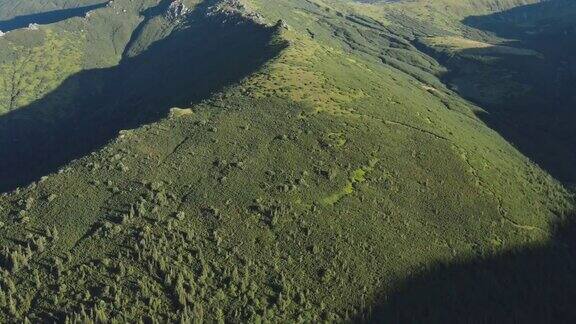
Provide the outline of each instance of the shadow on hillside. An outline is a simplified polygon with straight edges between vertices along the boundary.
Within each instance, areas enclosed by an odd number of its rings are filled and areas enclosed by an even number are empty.
[[[283,45],[270,45],[276,30],[251,23],[239,17],[206,16],[200,6],[188,18],[186,27],[178,28],[168,37],[151,45],[146,51],[135,57],[123,59],[121,64],[112,68],[83,71],[68,78],[60,87],[36,102],[0,117],[0,192],[5,192],[30,183],[70,162],[97,149],[116,137],[120,130],[133,128],[156,121],[166,115],[169,109],[176,106],[185,107],[207,98],[212,94],[241,79],[258,69],[264,62],[277,55]]]
[[[574,213],[558,225],[548,244],[521,248],[494,256],[487,256],[452,264],[437,264],[397,285],[389,295],[382,295],[369,312],[357,321],[383,323],[575,323],[576,318],[576,221]],[[497,89],[507,85],[495,82],[504,74],[504,79],[530,84],[532,90],[520,96],[505,97],[501,102],[487,104],[481,96],[475,97],[459,88],[460,94],[479,103],[488,113],[479,115],[485,122],[558,179],[568,184],[576,182],[576,127],[576,97],[573,89],[576,84],[576,45],[573,41],[575,20],[565,26],[561,20],[547,19],[544,25],[536,24],[528,31],[521,22],[557,4],[562,1],[520,7],[495,15],[466,18],[465,24],[515,40],[505,45],[534,49],[545,57],[496,55],[500,62],[489,65],[462,56],[494,55],[490,49],[465,50],[460,57],[447,57],[440,60],[452,70],[446,77],[447,84],[461,78],[470,83],[488,81],[481,79],[487,76]]]
[[[98,4],[81,7],[58,10],[27,15],[18,16],[6,21],[0,21],[0,30],[4,32],[12,31],[13,30],[27,27],[31,24],[35,23],[41,25],[54,23],[74,17],[81,17],[86,15],[89,11],[105,7],[109,1],[105,1],[105,2]]]
[[[151,21],[154,17],[158,17],[168,10],[173,0],[160,0],[158,5],[147,9],[140,13],[140,15],[143,19],[143,20],[132,33],[131,37],[124,50],[123,55],[124,58],[128,58],[130,50],[137,41],[146,27],[149,21]]]
[[[395,291],[379,304],[373,306],[371,314],[366,315],[361,321],[383,323],[574,323],[576,319],[576,310],[574,303],[576,296],[576,224],[572,222],[558,228],[550,243],[544,246],[533,247],[518,251],[505,253],[496,257],[484,258],[459,264],[437,265],[431,270],[414,277],[396,287]]]
[[[465,83],[458,91],[465,97],[480,104],[488,113],[479,115],[490,127],[496,130],[523,153],[541,166],[557,179],[568,185],[576,185],[576,93],[576,41],[576,2],[561,0],[518,7],[507,11],[486,16],[479,16],[466,18],[464,23],[470,26],[515,41],[509,41],[506,45],[534,50],[542,55],[489,55],[498,60],[487,63],[469,58],[486,54],[477,49],[464,51],[459,57],[449,59],[447,65],[452,72],[447,75],[448,83],[460,84]],[[505,94],[500,102],[490,102],[490,94],[494,92],[500,92]],[[477,93],[476,86],[483,83],[487,84],[488,94]]]

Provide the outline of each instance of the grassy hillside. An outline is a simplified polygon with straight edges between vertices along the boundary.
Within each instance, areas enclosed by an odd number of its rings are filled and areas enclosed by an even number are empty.
[[[493,260],[533,260],[533,256],[545,255],[553,266],[572,256],[557,239],[558,228],[571,221],[572,196],[563,186],[479,118],[487,110],[462,98],[443,78],[451,67],[433,50],[460,51],[464,48],[485,49],[494,35],[461,21],[466,15],[487,13],[502,8],[476,3],[457,15],[440,16],[443,6],[462,8],[451,2],[352,3],[348,1],[294,0],[207,1],[186,3],[191,12],[173,19],[169,2],[116,0],[113,6],[96,10],[90,18],[73,18],[33,31],[13,31],[0,40],[13,49],[2,53],[2,70],[18,72],[26,82],[2,81],[18,87],[46,79],[45,87],[23,87],[21,99],[10,105],[10,91],[1,98],[5,113],[0,116],[0,143],[2,188],[8,192],[0,197],[0,321],[181,321],[272,322],[295,321],[434,321],[530,318],[539,308],[522,308],[519,302],[541,283],[530,284],[556,271],[569,288],[574,281],[571,263],[564,267],[531,267],[533,276],[518,280]],[[417,299],[429,292],[444,297],[451,284],[437,279],[458,272],[460,287],[470,287],[478,299],[462,297],[485,311],[476,317],[442,312],[441,306]],[[569,298],[556,298],[552,291],[545,298],[531,300],[530,306],[545,302],[548,312],[562,319],[572,315]],[[48,60],[49,69],[39,69],[35,55],[47,48],[77,60]],[[427,4],[447,23],[419,22],[418,14]],[[541,51],[501,44],[494,50],[526,54]],[[474,285],[478,274],[471,269],[482,269],[481,278],[505,278],[488,286]],[[490,299],[511,300],[508,313]],[[417,279],[438,284],[433,291]]]
[[[104,0],[49,0],[23,1],[0,0],[0,18],[3,22],[11,20],[15,18],[35,14],[53,12],[69,9],[81,8],[108,2]]]
[[[463,24],[482,32],[474,37],[463,33],[457,36],[437,36],[420,39],[420,47],[438,60],[450,70],[441,78],[463,96],[483,106],[487,113],[480,116],[483,120],[556,178],[572,187],[576,182],[576,174],[573,166],[576,161],[573,153],[576,148],[575,134],[571,126],[576,117],[573,107],[575,103],[572,86],[576,79],[574,58],[576,49],[573,40],[575,29],[576,5],[571,1],[560,0],[525,6],[487,15],[477,15],[466,18]],[[448,39],[452,44],[446,44]]]
[[[53,32],[60,42],[73,39],[84,46],[66,45],[80,52],[80,62],[85,62],[81,71],[72,75],[65,75],[66,69],[55,65],[53,69],[59,73],[52,83],[55,89],[46,89],[49,71],[35,72],[43,61],[35,61],[24,55],[18,59],[31,66],[22,68],[17,61],[6,63],[7,69],[19,77],[14,80],[7,75],[4,107],[12,108],[0,121],[0,153],[7,158],[0,160],[0,174],[4,181],[0,186],[5,191],[55,171],[66,163],[104,145],[118,134],[119,130],[136,127],[165,116],[171,107],[198,101],[253,71],[268,58],[274,56],[282,44],[267,46],[272,40],[272,31],[262,29],[234,20],[224,23],[221,17],[205,17],[204,13],[191,14],[184,20],[165,21],[163,10],[157,20],[137,19],[126,13],[125,19],[118,19],[119,30],[106,17],[131,8],[136,11],[141,4],[119,3],[78,22],[84,29],[65,38],[67,31]],[[165,22],[158,26],[166,26],[168,35],[158,42],[144,31],[161,19]],[[35,31],[20,31],[23,38],[30,33],[49,33],[51,28],[58,30],[58,24]],[[151,3],[144,11],[167,7],[164,1],[158,4]],[[58,63],[69,65],[73,60],[54,54]],[[29,88],[29,84],[20,78],[40,83],[44,88]],[[228,60],[227,49],[234,49],[236,56],[234,60]],[[145,53],[132,57],[130,53],[140,51],[146,47]],[[4,41],[10,41],[16,32],[12,32]],[[21,100],[11,100],[13,93],[17,94]],[[96,51],[104,55],[94,59]],[[115,30],[113,36],[106,34],[110,30]],[[41,47],[32,50],[44,53]],[[53,51],[55,46],[43,45]]]

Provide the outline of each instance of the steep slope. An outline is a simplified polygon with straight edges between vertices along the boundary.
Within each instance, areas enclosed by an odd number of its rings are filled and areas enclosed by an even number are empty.
[[[358,10],[379,19],[397,19],[409,30],[414,28],[413,43],[420,50],[432,56],[447,69],[438,74],[445,83],[462,96],[483,107],[486,111],[479,115],[486,123],[557,179],[569,186],[573,186],[576,176],[574,169],[576,144],[572,124],[575,120],[573,88],[574,80],[574,22],[576,7],[573,1],[557,0],[553,1],[526,1],[527,5],[514,7],[515,2],[475,2],[463,1],[453,4],[449,1],[395,3],[382,6],[359,6]]]
[[[461,93],[472,98],[479,92],[498,93],[494,88],[471,77],[468,71],[476,71],[478,75],[496,75],[489,72],[496,70],[500,71],[500,78],[486,77],[489,82],[505,89],[509,87],[522,89],[516,95],[500,96],[499,101],[485,103],[490,114],[482,118],[511,142],[515,143],[522,152],[534,160],[554,176],[568,185],[576,185],[576,171],[573,166],[576,162],[576,132],[572,126],[576,118],[576,112],[573,108],[576,104],[573,87],[576,81],[576,46],[573,40],[576,33],[576,4],[572,1],[554,1],[514,9],[493,15],[468,18],[465,23],[505,39],[504,43],[508,43],[516,48],[527,48],[539,55],[519,58],[511,56],[484,54],[485,60],[490,60],[492,64],[484,64],[483,68],[478,68],[473,59],[452,60],[452,64],[467,65],[467,68],[454,70],[467,71],[460,74],[456,73],[448,77],[457,84],[462,80]]]
[[[447,68],[419,49],[417,39],[430,36],[429,28],[400,17],[379,15],[389,7],[403,4],[352,4],[347,1],[203,1],[174,25],[164,21],[165,3],[151,0],[127,30],[110,59],[98,62],[109,69],[91,71],[81,66],[80,82],[73,76],[29,107],[19,107],[0,119],[5,136],[25,129],[25,139],[40,149],[49,137],[54,144],[39,154],[19,147],[11,163],[13,170],[53,153],[58,144],[66,145],[60,156],[37,176],[80,156],[56,173],[0,197],[0,240],[3,245],[0,299],[2,321],[19,320],[173,321],[341,321],[368,317],[373,306],[386,299],[406,279],[439,266],[515,253],[524,248],[546,246],[556,224],[563,223],[572,207],[570,193],[477,117],[483,110],[461,98],[438,78]],[[59,100],[70,82],[82,85],[69,110],[50,109],[32,130],[16,117],[37,118],[55,97]],[[436,37],[453,35],[454,16],[448,25],[436,24]],[[115,35],[99,24],[81,27],[89,34]],[[51,122],[60,130],[77,123],[76,131],[42,133]],[[93,13],[106,21],[118,11],[108,7]],[[83,99],[86,79],[98,83],[93,94]],[[104,125],[109,125],[95,143],[85,144]],[[72,20],[48,27],[57,30],[76,24]],[[22,56],[16,53],[6,65],[11,69]],[[549,306],[559,313],[569,301]],[[132,6],[132,1],[116,0],[114,6]],[[88,155],[84,154],[112,139],[110,143]],[[11,173],[3,173],[1,179],[10,179]],[[18,180],[29,183],[35,176]]]
[[[108,2],[104,0],[50,0],[22,1],[0,0],[0,19],[4,21],[13,19],[20,16],[24,16],[42,13],[52,12],[89,6]]]
[[[51,26],[35,31],[26,30],[10,33],[4,40],[9,44],[31,39],[30,34],[39,37],[42,45],[22,46],[17,50],[13,60],[3,65],[3,89],[0,101],[10,110],[0,118],[0,153],[4,157],[0,162],[0,177],[4,180],[0,187],[4,191],[40,178],[67,163],[100,147],[116,136],[119,130],[135,127],[164,117],[170,107],[199,101],[216,91],[254,71],[266,59],[273,56],[282,45],[268,46],[273,32],[241,24],[236,28],[228,28],[235,20],[223,25],[220,18],[197,17],[204,14],[193,12],[184,19],[171,19],[167,17],[169,1],[157,3],[117,3],[92,15],[87,19],[77,19],[72,26]],[[159,11],[156,20],[138,19],[129,13]],[[151,25],[165,36],[158,40],[157,35],[146,33],[146,28]],[[232,61],[227,55],[228,48],[235,51],[235,57]],[[144,51],[141,55],[129,56],[133,52]],[[109,14],[117,20],[108,21]],[[120,12],[125,18],[115,18]],[[199,7],[198,12],[207,10]],[[99,53],[98,59],[91,59]]]
[[[50,11],[46,11],[49,3],[40,1],[36,2],[17,2],[10,1],[6,2],[0,2],[0,19],[4,19],[0,23],[0,29],[4,33],[23,28],[54,23],[75,17],[84,17],[89,16],[92,11],[107,6],[107,2],[94,3],[90,1],[86,3],[76,3],[81,7],[75,7],[59,9]],[[60,6],[50,2],[51,6],[60,7]]]

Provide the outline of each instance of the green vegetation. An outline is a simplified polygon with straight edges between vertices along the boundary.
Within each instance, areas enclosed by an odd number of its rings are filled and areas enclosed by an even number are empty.
[[[567,181],[560,182],[524,155],[526,151],[507,142],[508,136],[484,118],[493,106],[465,100],[463,91],[452,86],[456,79],[474,83],[462,65],[495,70],[502,62],[548,60],[547,50],[509,43],[469,16],[494,14],[514,7],[519,1],[437,1],[383,2],[373,1],[307,0],[185,1],[185,14],[170,2],[117,0],[86,18],[74,17],[34,30],[15,30],[0,38],[0,70],[19,75],[0,74],[0,139],[0,187],[5,192],[0,199],[0,322],[320,322],[369,321],[432,322],[530,319],[540,305],[547,310],[541,320],[574,318],[570,298],[556,298],[554,290],[564,294],[575,283],[571,243],[559,229],[569,228],[574,202]],[[16,10],[5,19],[36,12],[32,4]],[[551,289],[540,283],[547,276],[555,278]],[[0,1],[0,8],[9,8],[10,1]],[[519,87],[522,98],[531,88]],[[473,305],[474,315],[464,314]]]
[[[327,205],[333,205],[339,201],[344,197],[353,193],[354,191],[354,185],[357,184],[362,183],[366,181],[365,177],[367,172],[372,171],[374,167],[378,160],[376,159],[371,160],[369,165],[355,170],[351,172],[350,178],[343,189],[321,200],[322,204]]]
[[[42,46],[27,48],[15,45],[12,50],[16,53],[11,53],[16,59],[0,65],[0,114],[8,112],[30,104],[46,95],[60,86],[66,77],[80,71],[81,67],[83,40],[64,34],[55,35],[52,31],[48,30],[42,36]],[[70,99],[65,94],[60,100]],[[58,104],[66,104],[59,101]]]

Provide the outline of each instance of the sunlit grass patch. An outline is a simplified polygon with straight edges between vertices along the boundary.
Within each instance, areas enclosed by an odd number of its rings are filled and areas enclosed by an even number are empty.
[[[541,54],[531,49],[518,48],[496,44],[492,44],[455,36],[444,36],[442,37],[430,37],[424,38],[425,43],[433,47],[451,52],[462,52],[468,50],[482,50],[482,53],[487,54],[516,55],[521,56],[534,56],[541,57]]]
[[[292,31],[284,31],[283,36],[290,42],[290,46],[275,60],[269,64],[265,70],[247,80],[244,84],[247,93],[256,98],[275,96],[290,99],[296,102],[309,104],[317,112],[325,112],[337,115],[354,115],[353,111],[346,109],[344,106],[354,100],[364,97],[366,94],[360,89],[345,88],[337,85],[338,81],[333,79],[326,73],[321,71],[327,67],[346,68],[340,61],[346,61],[342,52],[326,45],[322,45]]]
[[[322,205],[330,206],[336,204],[343,198],[354,193],[355,190],[354,185],[365,182],[367,173],[373,170],[379,160],[377,159],[371,159],[368,164],[352,171],[347,182],[345,186],[338,191],[333,193],[326,197],[321,200]]]
[[[64,32],[55,32],[47,29],[38,32],[45,32],[45,40],[42,45],[30,48],[14,45],[13,50],[16,59],[0,66],[0,114],[8,112],[25,106],[41,98],[59,86],[68,77],[81,70],[83,57],[82,46],[84,38]]]

